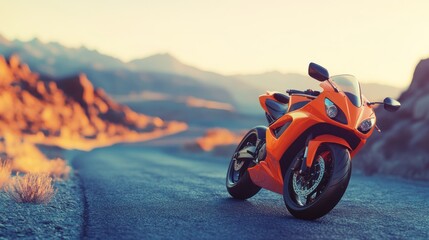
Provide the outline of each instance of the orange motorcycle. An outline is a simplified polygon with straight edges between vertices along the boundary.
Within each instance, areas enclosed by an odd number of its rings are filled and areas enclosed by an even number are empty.
[[[335,207],[343,195],[348,185],[351,174],[351,159],[363,146],[375,129],[380,131],[376,125],[376,117],[372,107],[377,104],[383,104],[385,109],[392,112],[400,109],[400,103],[392,98],[385,98],[383,102],[370,102],[361,93],[360,84],[353,75],[339,75],[330,77],[328,71],[321,66],[311,62],[308,70],[311,77],[321,82],[322,92],[310,90],[303,91],[295,90],[287,90],[288,95],[277,92],[269,92],[259,97],[260,104],[265,111],[269,126],[259,126],[252,129],[247,133],[239,144],[230,162],[226,179],[226,187],[231,196],[238,199],[247,199],[258,193],[260,189],[264,188],[283,195],[286,207],[293,216],[303,219],[316,219],[322,217]]]

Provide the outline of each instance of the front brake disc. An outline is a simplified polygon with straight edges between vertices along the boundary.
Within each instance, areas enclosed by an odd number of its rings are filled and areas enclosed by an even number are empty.
[[[306,197],[310,194],[318,187],[320,183],[323,178],[325,170],[325,163],[323,158],[319,156],[317,160],[317,164],[319,167],[319,171],[316,179],[314,179],[314,184],[313,182],[312,186],[308,186],[309,181],[304,181],[303,177],[298,174],[299,173],[294,173],[293,178],[293,189],[296,194],[300,197]]]

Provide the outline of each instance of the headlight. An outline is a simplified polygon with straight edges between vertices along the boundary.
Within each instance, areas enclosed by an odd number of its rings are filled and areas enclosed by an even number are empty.
[[[329,117],[333,119],[334,118],[336,117],[338,113],[338,109],[332,101],[327,98],[325,98],[325,107],[326,113]]]
[[[363,121],[362,122],[358,128],[358,130],[364,133],[366,133],[374,126],[375,122],[375,118],[369,118]]]

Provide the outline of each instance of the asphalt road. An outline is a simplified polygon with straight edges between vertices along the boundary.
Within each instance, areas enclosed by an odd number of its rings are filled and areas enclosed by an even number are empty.
[[[265,190],[246,201],[238,201],[230,198],[224,186],[227,162],[207,158],[181,157],[147,145],[131,144],[95,150],[80,156],[73,161],[81,178],[85,199],[85,223],[82,234],[82,238],[100,239],[310,239],[429,239],[429,184],[382,177],[369,177],[353,175],[348,189],[342,200],[331,213],[315,221],[305,221],[296,219],[290,215],[284,205],[282,196]]]

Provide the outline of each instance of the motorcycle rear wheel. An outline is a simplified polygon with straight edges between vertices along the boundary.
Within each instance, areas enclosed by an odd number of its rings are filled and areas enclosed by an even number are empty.
[[[349,182],[351,174],[351,159],[348,149],[340,145],[334,144],[323,144],[318,150],[312,166],[309,170],[309,174],[300,174],[298,169],[291,169],[294,167],[289,167],[284,177],[284,187],[283,196],[286,207],[294,217],[307,220],[313,220],[324,216],[334,208],[340,200],[345,192]],[[301,166],[303,150],[294,159],[290,166]]]
[[[231,159],[228,169],[226,179],[226,186],[227,190],[232,197],[243,200],[247,199],[253,196],[259,192],[261,188],[252,182],[250,175],[247,169],[255,165],[255,164],[252,160],[240,161],[235,158],[236,154],[245,147],[250,146],[256,146],[257,140],[257,134],[256,130],[250,130],[244,137],[240,143],[237,147]]]

